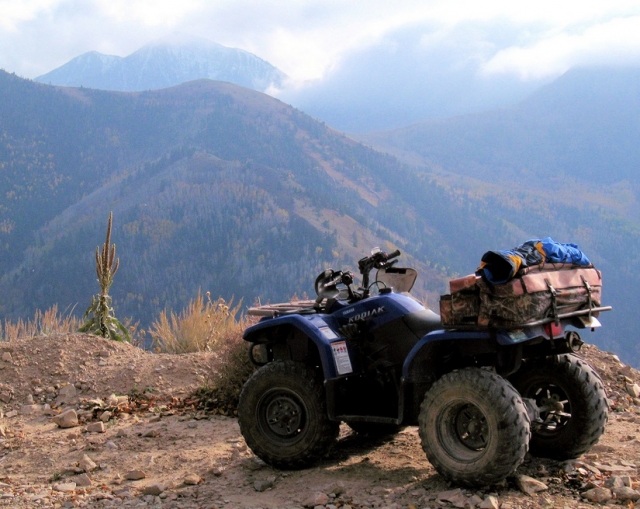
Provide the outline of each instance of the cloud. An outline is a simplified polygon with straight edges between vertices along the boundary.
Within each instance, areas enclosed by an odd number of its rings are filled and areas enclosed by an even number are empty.
[[[501,23],[526,30],[537,24],[546,30],[530,32],[546,38],[533,41],[521,41],[512,48],[501,48],[505,52],[486,68],[486,72],[514,72],[525,75],[516,65],[519,57],[536,68],[535,57],[527,58],[541,44],[539,51],[547,67],[555,69],[563,67],[549,50],[543,52],[545,39],[551,44],[574,38],[568,31],[582,25],[588,30],[615,19],[640,13],[636,0],[612,0],[586,3],[575,0],[541,0],[525,3],[508,0],[399,0],[392,2],[383,0],[252,0],[98,0],[0,0],[0,66],[30,77],[47,72],[84,52],[95,50],[125,56],[151,40],[178,31],[207,38],[225,45],[245,49],[272,63],[294,78],[302,80],[319,79],[329,74],[355,53],[377,45],[394,33],[419,24],[440,27],[444,31],[463,24]]]
[[[542,78],[561,74],[573,67],[589,65],[638,65],[640,61],[640,16],[620,17],[594,26],[580,27],[560,32],[554,31],[541,35],[539,40],[527,46],[513,46],[501,50],[483,65],[482,71],[485,75],[515,73],[525,80]]]
[[[439,118],[501,106],[517,101],[538,86],[540,82],[525,83],[516,74],[486,75],[479,72],[483,65],[502,49],[521,42],[524,36],[517,28],[503,21],[466,22],[450,27],[435,23],[406,26],[382,37],[378,42],[364,49],[350,52],[327,76],[296,89],[285,90],[278,97],[341,130],[358,131],[396,127],[428,119]]]
[[[509,0],[349,0],[179,0],[0,0],[0,68],[27,77],[37,77],[90,50],[124,57],[150,41],[177,31],[247,50],[272,63],[294,79],[297,85],[281,93],[281,98],[345,130],[366,122],[377,125],[449,115],[511,103],[541,82],[549,80],[575,65],[640,62],[640,6],[636,0],[609,0],[605,2],[541,0],[526,3]]]

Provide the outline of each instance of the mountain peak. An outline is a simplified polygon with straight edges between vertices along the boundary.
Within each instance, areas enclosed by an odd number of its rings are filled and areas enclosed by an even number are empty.
[[[80,55],[62,66],[44,75],[37,77],[35,81],[56,85],[94,88],[119,91],[138,91],[165,88],[201,78],[233,83],[262,92],[272,87],[280,88],[287,75],[259,57],[241,49],[227,47],[207,39],[178,32],[175,32],[151,42],[126,57],[119,57],[103,55],[94,51]]]

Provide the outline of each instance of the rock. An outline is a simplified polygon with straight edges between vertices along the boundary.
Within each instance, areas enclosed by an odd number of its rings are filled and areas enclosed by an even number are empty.
[[[218,466],[214,466],[209,470],[209,474],[210,474],[216,477],[221,477],[224,472],[224,467]]]
[[[100,420],[101,421],[105,423],[107,422],[111,419],[112,413],[113,412],[107,411],[106,411],[102,413],[99,418]]]
[[[624,487],[626,485],[625,484],[622,477],[620,476],[614,476],[605,480],[604,485],[605,487],[610,488]]]
[[[539,492],[548,490],[548,486],[544,483],[538,480],[528,476],[524,475],[516,475],[516,483],[519,489],[524,493],[531,496]]]
[[[325,493],[319,492],[315,492],[308,496],[304,502],[303,501],[303,506],[312,508],[318,506],[325,506],[329,501],[329,497]]]
[[[620,487],[615,487],[611,490],[615,496],[617,500],[624,502],[630,501],[634,502],[640,499],[640,492],[637,491],[631,488],[626,486]]]
[[[59,404],[63,403],[68,404],[75,402],[76,396],[77,394],[75,386],[72,384],[68,384],[62,387],[61,387],[58,393],[57,402]]]
[[[187,475],[184,479],[184,484],[189,485],[195,485],[199,484],[202,480],[202,479],[198,474],[192,473]]]
[[[159,435],[159,431],[155,429],[153,429],[144,433],[142,436],[146,438],[151,438],[158,437]]]
[[[166,488],[164,484],[159,483],[155,483],[145,487],[142,492],[143,495],[147,495],[158,496],[164,492]]]
[[[98,468],[97,464],[87,455],[85,454],[79,462],[78,465],[84,472],[90,472]]]
[[[326,491],[327,493],[331,495],[332,494],[336,496],[339,496],[345,493],[346,489],[345,484],[341,481],[339,481],[334,484],[330,485],[330,486]]]
[[[612,491],[607,488],[602,488],[600,487],[591,489],[581,494],[581,496],[591,502],[597,503],[601,504],[607,502],[613,498]]]
[[[125,479],[130,480],[140,480],[146,478],[146,473],[140,470],[132,470],[125,475]]]
[[[9,363],[12,363],[13,361],[11,353],[4,351],[2,355],[2,361]]]
[[[81,473],[83,474],[78,475],[75,479],[76,486],[85,487],[92,486],[93,483],[89,477],[86,473]]]
[[[11,401],[12,397],[12,396],[11,392],[3,391],[1,392],[0,393],[0,401],[5,402],[3,403],[8,403]]]
[[[133,496],[129,488],[127,486],[126,488],[122,488],[120,489],[114,490],[113,494],[120,498],[132,498]],[[158,484],[158,486],[162,487],[163,485]]]
[[[633,398],[640,398],[640,387],[637,383],[631,384],[627,383],[626,385],[626,389],[629,395]]]
[[[255,481],[253,485],[256,492],[263,492],[272,487],[273,487],[274,483],[269,479],[265,479],[267,480],[259,480]]]
[[[105,444],[105,448],[109,449],[110,450],[118,450],[118,445],[116,444],[112,441],[107,441]]]
[[[61,483],[56,485],[52,488],[56,491],[65,492],[70,492],[75,491],[76,487],[76,483],[74,482],[71,482],[67,483]]]
[[[74,409],[69,409],[58,415],[52,418],[52,421],[56,424],[61,428],[68,428],[75,427],[79,425],[77,414]]]
[[[12,418],[17,416],[18,415],[18,411],[16,410],[12,410],[8,412],[5,415],[6,418]]]
[[[87,425],[86,430],[87,432],[94,433],[105,433],[105,427],[103,422],[95,422]]]
[[[477,494],[473,494],[472,496],[467,499],[467,504],[471,506],[471,507],[475,507],[482,503],[483,499],[478,496]]]
[[[24,415],[32,415],[40,413],[42,410],[42,406],[38,404],[31,404],[27,405],[23,405],[21,408],[21,414]]]
[[[436,499],[439,501],[443,501],[448,502],[454,506],[454,507],[463,508],[468,504],[468,498],[464,494],[461,489],[456,489],[438,493]]]
[[[479,509],[499,509],[500,507],[499,501],[498,501],[497,497],[496,497],[492,495],[488,495],[478,506]]]

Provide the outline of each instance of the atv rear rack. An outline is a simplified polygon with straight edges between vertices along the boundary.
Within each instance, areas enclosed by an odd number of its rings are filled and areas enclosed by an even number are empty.
[[[562,320],[584,316],[591,318],[596,313],[612,310],[612,306],[601,306],[564,313],[560,313],[556,316],[551,316],[536,320],[524,323],[510,324],[502,324],[498,326],[486,326],[473,323],[457,323],[449,324],[445,326],[443,324],[443,329],[450,330],[511,330],[544,325]]]

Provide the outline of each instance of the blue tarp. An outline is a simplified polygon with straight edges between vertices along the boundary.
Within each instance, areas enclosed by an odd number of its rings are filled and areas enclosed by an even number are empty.
[[[492,284],[500,284],[505,283],[514,277],[521,268],[547,263],[566,263],[578,266],[590,266],[591,262],[576,244],[564,244],[556,242],[548,237],[543,239],[532,239],[511,250],[487,251],[482,258],[478,273]]]

